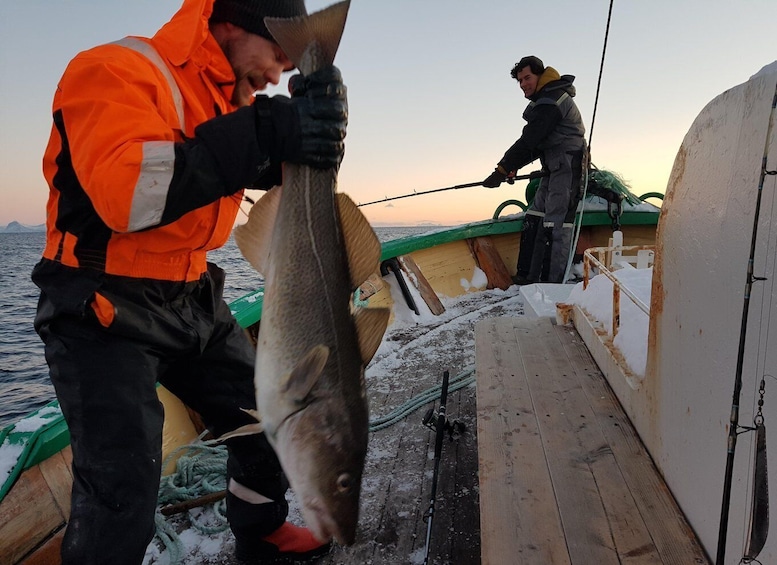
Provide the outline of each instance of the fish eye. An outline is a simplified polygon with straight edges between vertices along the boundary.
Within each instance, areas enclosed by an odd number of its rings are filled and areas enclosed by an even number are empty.
[[[345,493],[349,492],[352,488],[353,482],[352,476],[348,473],[343,473],[338,476],[336,483],[339,493]]]

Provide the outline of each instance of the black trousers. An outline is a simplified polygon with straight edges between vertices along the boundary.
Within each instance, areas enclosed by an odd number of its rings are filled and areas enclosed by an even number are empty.
[[[241,408],[254,408],[254,349],[222,299],[223,271],[212,265],[197,283],[173,283],[89,274],[44,260],[35,268],[33,279],[42,290],[34,326],[45,343],[45,352],[55,390],[70,431],[73,456],[73,483],[71,513],[62,548],[63,565],[140,564],[154,533],[154,518],[161,468],[163,408],[154,389],[158,381],[201,415],[206,425],[217,436],[253,421]],[[289,511],[284,496],[288,484],[273,450],[263,434],[228,440],[228,473],[240,482],[276,502],[248,508],[256,515],[239,517],[241,522],[256,525],[253,535],[262,536],[280,527]],[[113,304],[115,315],[110,325],[100,321],[92,306],[96,292]]]
[[[566,150],[562,146],[546,149],[541,157],[543,169],[549,176],[543,177],[530,208],[525,215],[524,233],[521,238],[526,237],[526,245],[521,245],[518,264],[519,272],[528,268],[527,279],[534,282],[545,280],[552,283],[562,283],[571,247],[576,209],[580,198],[580,187],[584,149]],[[532,258],[526,258],[527,252]]]

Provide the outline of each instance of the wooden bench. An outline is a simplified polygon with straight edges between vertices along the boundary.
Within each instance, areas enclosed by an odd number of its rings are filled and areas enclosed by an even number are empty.
[[[482,564],[487,565],[524,564],[681,564],[710,563],[704,551],[606,381],[573,326],[557,326],[548,318],[503,317],[481,321],[476,328],[477,422],[479,468]]]

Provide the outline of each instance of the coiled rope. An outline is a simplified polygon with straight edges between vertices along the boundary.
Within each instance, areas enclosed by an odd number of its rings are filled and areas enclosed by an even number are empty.
[[[162,465],[164,469],[177,456],[175,472],[161,478],[158,494],[158,504],[155,516],[156,534],[168,552],[170,565],[180,564],[183,556],[183,545],[176,531],[161,512],[161,508],[167,505],[180,503],[225,490],[226,482],[227,446],[214,440],[202,441],[205,431],[196,442],[180,447],[169,454]],[[193,528],[204,534],[211,535],[225,531],[228,527],[225,500],[220,500],[212,505],[214,514],[213,523],[209,524],[189,513],[188,516]]]
[[[169,454],[163,463],[163,468],[167,467],[172,460],[177,457],[175,472],[161,478],[158,496],[158,503],[155,516],[156,534],[168,553],[170,565],[179,565],[184,555],[184,547],[176,531],[160,510],[165,506],[184,502],[226,490],[227,447],[215,440],[203,440],[206,431],[194,442],[180,447]],[[442,385],[436,385],[416,395],[387,414],[370,421],[369,431],[373,432],[384,429],[395,424],[423,406],[440,397]],[[214,514],[209,525],[201,518],[188,514],[192,527],[201,533],[211,535],[225,531],[228,527],[226,516],[226,503],[224,499],[212,504]],[[467,386],[475,381],[474,366],[469,368],[450,380],[448,390],[452,392]]]

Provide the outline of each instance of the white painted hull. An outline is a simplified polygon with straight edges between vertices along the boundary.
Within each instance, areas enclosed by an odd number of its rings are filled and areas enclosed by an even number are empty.
[[[726,460],[727,433],[731,410],[746,277],[756,199],[765,145],[769,154],[768,168],[777,169],[777,123],[767,141],[767,133],[777,81],[777,73],[758,76],[718,96],[704,108],[687,134],[678,153],[668,185],[658,229],[653,283],[646,375],[634,383],[610,370],[611,384],[710,557],[716,556]],[[777,376],[777,289],[771,280],[754,284],[750,305],[739,425],[752,425],[762,374]],[[736,451],[725,564],[740,562],[748,527],[754,434],[740,435]],[[777,249],[777,176],[767,176],[764,186],[755,260],[755,276],[773,276]],[[777,399],[777,378],[766,377],[765,417],[768,446],[768,467],[772,470],[771,509],[777,509]],[[777,531],[774,527],[758,561],[777,564]]]

